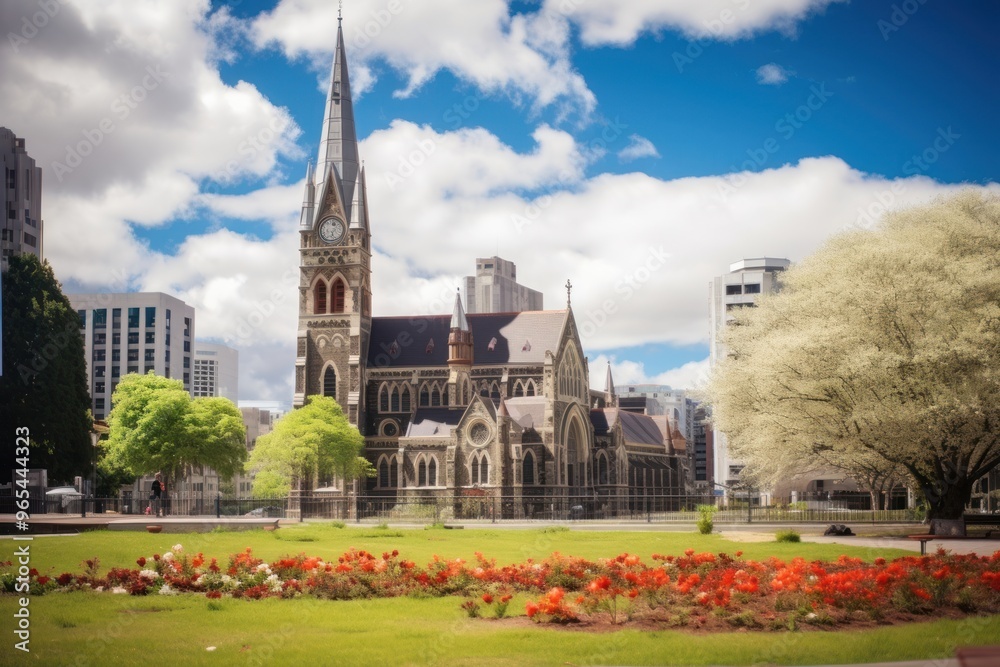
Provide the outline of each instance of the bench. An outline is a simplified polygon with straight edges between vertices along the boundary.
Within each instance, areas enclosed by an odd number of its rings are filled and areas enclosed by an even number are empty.
[[[927,542],[934,540],[940,541],[949,540],[949,541],[960,540],[981,539],[977,537],[959,536],[924,534],[920,534],[916,535],[906,535],[907,539],[919,541],[920,543],[920,555],[926,555],[926,546]]]
[[[990,526],[1000,530],[1000,515],[994,514],[974,513],[963,514],[963,520],[967,529],[971,526]],[[993,531],[989,530],[986,534],[988,539]]]

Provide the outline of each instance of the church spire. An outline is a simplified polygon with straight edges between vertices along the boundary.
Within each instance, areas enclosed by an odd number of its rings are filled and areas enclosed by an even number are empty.
[[[339,198],[346,209],[345,213],[349,221],[352,216],[351,207],[358,198],[355,192],[358,187],[359,175],[359,157],[343,31],[338,17],[337,41],[332,69],[315,175],[315,185],[324,185],[332,172],[334,183],[338,189]]]
[[[300,228],[305,229],[311,228],[313,224],[313,220],[315,204],[314,168],[311,160],[307,167],[307,172],[305,182],[305,190],[300,219]]]
[[[605,389],[605,398],[607,407],[617,407],[617,398],[615,392],[610,361],[608,361],[607,367]]]
[[[470,330],[466,315],[461,301],[460,292],[456,290],[456,298],[450,326],[451,329],[466,332]]]

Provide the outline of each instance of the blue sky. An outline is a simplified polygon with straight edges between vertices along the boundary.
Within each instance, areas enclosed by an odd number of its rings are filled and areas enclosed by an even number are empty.
[[[708,281],[744,255],[802,258],[844,227],[873,224],[885,210],[925,201],[967,185],[996,189],[1000,132],[997,128],[1000,6],[991,2],[776,0],[653,1],[635,0],[459,3],[442,0],[347,0],[343,9],[362,158],[366,160],[373,229],[376,315],[444,312],[443,300],[478,257],[499,254],[516,262],[522,282],[545,293],[547,308],[562,307],[566,277],[573,279],[577,319],[594,326],[585,340],[594,384],[602,384],[604,363],[611,361],[618,381],[694,385],[707,369]],[[32,93],[9,103],[0,122],[22,136],[45,171],[46,252],[69,291],[144,289],[170,292],[197,306],[199,336],[229,343],[241,350],[241,398],[287,400],[290,390],[294,311],[295,230],[306,162],[316,154],[336,22],[335,3],[312,0],[226,3],[188,1],[64,8],[30,39],[6,45],[14,52],[0,84]],[[109,102],[141,81],[143,68],[162,63],[168,74],[73,173],[54,179],[55,166],[108,112]],[[0,9],[5,34],[17,32],[38,7],[20,0]],[[273,315],[250,336],[235,335],[235,324],[271,302]],[[390,177],[422,145],[433,149],[398,187]],[[647,260],[657,264],[650,279],[628,293],[616,288]],[[249,155],[246,140],[266,137]],[[373,37],[359,40],[357,30],[368,27]]]

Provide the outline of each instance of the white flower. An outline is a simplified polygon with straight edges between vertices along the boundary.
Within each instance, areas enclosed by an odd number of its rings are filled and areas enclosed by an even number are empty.
[[[175,595],[178,593],[173,589],[167,584],[164,584],[159,590],[159,595]]]
[[[169,562],[173,560],[175,555],[171,552],[166,552],[168,553],[163,554],[162,559],[167,562]]]
[[[268,574],[272,573],[268,565],[264,563],[260,563],[256,568],[256,572],[264,572]]]
[[[115,586],[117,587],[112,588],[111,592],[114,594],[127,594],[128,591],[123,587],[119,586]]]
[[[153,580],[157,579],[159,575],[156,571],[149,569],[144,569],[139,572],[139,576],[146,579]]]
[[[97,592],[103,592],[104,588],[103,586],[99,586],[94,589]]]
[[[232,579],[229,575],[225,574],[221,576],[221,580],[223,584],[227,584],[231,582],[233,580]]]
[[[171,549],[172,552],[176,553],[180,553],[184,550],[181,544],[175,544]]]

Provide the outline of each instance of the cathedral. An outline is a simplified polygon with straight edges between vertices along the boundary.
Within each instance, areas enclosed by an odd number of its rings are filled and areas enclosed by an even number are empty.
[[[339,25],[317,163],[309,168],[300,220],[300,278],[294,406],[302,406],[310,395],[333,396],[366,439],[365,454],[378,472],[361,490],[365,495],[385,501],[500,496],[529,514],[557,498],[596,506],[601,500],[684,494],[689,476],[684,438],[669,419],[618,410],[609,368],[604,392],[591,391],[588,365],[570,302],[569,282],[565,310],[467,314],[457,293],[453,312],[434,316],[372,317],[372,231],[364,168],[359,157],[343,33]]]

